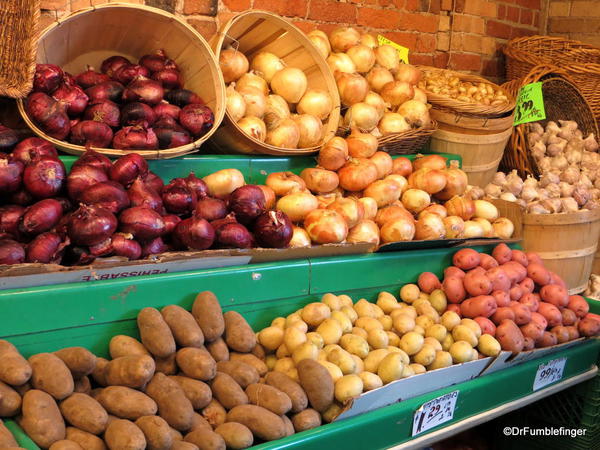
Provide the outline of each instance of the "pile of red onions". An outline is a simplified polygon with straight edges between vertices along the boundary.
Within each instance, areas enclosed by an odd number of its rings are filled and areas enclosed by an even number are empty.
[[[214,124],[214,116],[212,111],[197,94],[183,88],[183,78],[176,63],[169,58],[162,49],[154,53],[142,56],[136,64],[121,56],[115,55],[103,61],[98,73],[91,65],[83,72],[73,77],[54,64],[37,64],[33,92],[29,95],[25,103],[27,114],[44,132],[55,139],[67,140],[75,145],[133,150],[146,150],[174,148],[189,144],[204,135]],[[8,129],[0,125],[0,151],[9,152],[16,143],[17,137]]]

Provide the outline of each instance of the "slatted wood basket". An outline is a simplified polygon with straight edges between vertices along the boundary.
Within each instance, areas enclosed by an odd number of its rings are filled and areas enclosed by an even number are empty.
[[[213,111],[215,118],[214,126],[202,137],[187,145],[165,150],[123,150],[97,147],[98,152],[117,157],[134,151],[149,159],[171,158],[194,152],[214,133],[223,119],[225,107],[225,92],[223,79],[209,45],[197,31],[176,16],[159,9],[142,5],[111,3],[80,10],[58,20],[42,32],[39,41],[37,59],[38,63],[50,63],[59,65],[68,72],[75,74],[83,71],[88,64],[99,68],[102,61],[111,55],[121,55],[135,61],[145,54],[151,53],[158,49],[164,49],[167,55],[178,63],[184,79],[185,87],[197,93]],[[39,136],[46,139],[65,152],[78,155],[85,151],[84,147],[57,140],[48,136],[29,119],[25,111],[23,102],[19,100],[18,105],[20,112],[28,126]]]
[[[221,49],[232,46],[240,51],[250,60],[253,56],[262,51],[271,52],[283,60],[287,66],[301,69],[306,74],[309,88],[322,89],[329,92],[333,100],[334,107],[324,126],[324,142],[335,136],[338,125],[340,113],[340,102],[336,84],[332,74],[325,60],[303,32],[286,20],[272,13],[264,11],[253,10],[241,13],[231,19],[221,27],[219,33],[210,41],[218,62]],[[267,144],[245,134],[226,111],[223,123],[211,141],[221,152],[230,153],[281,155],[305,155],[317,153],[321,146],[299,149],[286,149]]]

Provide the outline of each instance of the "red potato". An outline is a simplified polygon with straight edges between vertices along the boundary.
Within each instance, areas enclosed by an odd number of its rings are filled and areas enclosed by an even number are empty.
[[[531,312],[528,307],[519,303],[517,303],[510,306],[513,311],[515,315],[514,322],[518,325],[524,325],[528,324],[531,320]]]
[[[565,288],[566,289],[568,288],[565,282],[560,276],[555,273],[551,271],[549,271],[550,279],[550,284],[554,284],[559,285]]]
[[[555,305],[542,301],[541,301],[539,305],[538,311],[547,321],[549,327],[553,327],[557,325],[562,325],[562,316],[559,309]]]
[[[537,340],[536,341],[535,343],[537,347],[541,348],[545,347],[549,347],[557,344],[557,340],[556,335],[552,333],[549,331],[544,331],[541,338]]]
[[[504,319],[497,327],[495,336],[501,346],[502,350],[510,351],[514,353],[517,353],[523,350],[524,344],[524,337],[521,331],[515,323],[515,322],[509,319]]]
[[[580,321],[578,325],[578,330],[580,335],[588,337],[595,336],[600,334],[600,321],[589,314],[582,319]]]
[[[548,303],[550,303],[558,307],[567,307],[569,300],[568,290],[563,287],[555,284],[551,284],[542,287],[540,291],[540,295],[542,300]]]
[[[469,295],[473,297],[483,295],[489,295],[492,291],[492,283],[489,278],[485,275],[485,271],[480,267],[481,271],[474,270],[467,273],[463,281],[465,289]]]
[[[465,275],[466,275],[464,271],[455,266],[448,266],[444,271],[444,278],[455,277],[461,278],[461,279],[465,277]]]
[[[522,297],[523,295],[523,291],[519,285],[515,285],[510,289],[509,293],[511,300],[515,301],[519,301]]]
[[[531,322],[537,323],[541,329],[545,330],[549,324],[544,316],[537,312],[532,312],[531,315]]]
[[[480,265],[483,269],[488,270],[499,265],[497,261],[492,256],[485,253],[481,253],[480,256]]]
[[[579,332],[576,326],[567,326],[564,328],[566,328],[569,334],[569,340],[574,340],[579,338],[580,337]]]
[[[589,305],[583,297],[579,295],[571,295],[568,299],[568,303],[567,308],[575,313],[578,318],[583,318],[589,311]]]
[[[509,306],[510,302],[510,298],[508,293],[506,291],[502,290],[494,290],[491,295],[495,298],[497,306],[500,307],[504,307]]]
[[[535,341],[541,338],[544,332],[544,328],[543,328],[537,323],[532,321],[527,324],[520,327],[520,329],[523,335],[532,339]]]
[[[524,340],[523,351],[529,351],[534,349],[535,347],[535,340],[529,337],[524,337]]]
[[[519,301],[522,304],[528,307],[531,312],[535,312],[538,310],[539,306],[539,302],[540,300],[538,294],[528,293],[524,294]]]
[[[433,290],[438,289],[442,287],[441,283],[438,277],[434,273],[428,272],[424,272],[419,275],[417,283],[421,291],[426,292],[424,293],[430,294]]]
[[[569,333],[568,329],[564,326],[560,325],[557,326],[553,327],[550,331],[556,336],[558,345],[559,344],[564,343],[569,341]]]
[[[449,311],[455,312],[457,314],[462,317],[460,305],[458,304],[448,304],[446,310]]]
[[[480,266],[477,266],[477,267],[466,272],[465,278],[467,274],[472,274],[471,276],[477,275],[480,274],[485,274],[486,272],[487,271]]]
[[[453,264],[459,268],[463,270],[469,270],[474,268],[479,265],[481,260],[480,255],[477,251],[468,248],[466,249],[462,249],[457,252],[453,255]]]
[[[489,334],[493,336],[495,336],[496,331],[496,327],[494,323],[489,319],[485,317],[477,317],[473,319],[477,322],[481,329],[482,334]]]
[[[511,260],[516,262],[525,267],[527,267],[529,263],[529,262],[525,253],[526,252],[520,251],[522,250],[514,249],[516,250],[512,250]]]
[[[486,272],[486,276],[489,278],[492,283],[492,290],[509,291],[511,284],[511,280],[503,269],[499,267],[495,267],[490,269]]]
[[[512,251],[506,244],[502,243],[496,246],[492,251],[492,255],[497,262],[501,265],[507,262],[511,261],[512,255]]]
[[[463,317],[474,318],[480,316],[485,317],[489,317],[494,314],[497,308],[494,297],[487,295],[482,295],[473,297],[466,300],[461,303],[461,312]]]
[[[572,310],[567,308],[563,308],[561,312],[562,318],[562,324],[565,326],[571,326],[575,324],[577,320],[577,316],[575,312]]]
[[[526,293],[531,293],[534,291],[535,285],[534,281],[531,278],[527,277],[526,278],[522,280],[519,284],[519,285],[523,291],[524,295]]]
[[[527,276],[533,280],[537,285],[541,286],[545,286],[551,282],[550,274],[548,270],[540,263],[531,262],[527,268]]]
[[[537,253],[531,252],[526,252],[526,256],[530,265],[532,263],[538,264],[543,266],[543,262],[541,258]]]
[[[500,325],[503,320],[509,320],[514,321],[515,317],[514,311],[509,307],[498,307],[495,313],[491,317],[491,319],[496,326]]]
[[[519,283],[527,277],[527,269],[523,266],[518,263],[513,261],[510,261],[500,266],[506,270],[507,274],[513,283]]]
[[[443,286],[443,290],[446,295],[448,302],[457,304],[463,301],[466,297],[466,292],[461,278],[453,277],[445,278],[442,285]]]

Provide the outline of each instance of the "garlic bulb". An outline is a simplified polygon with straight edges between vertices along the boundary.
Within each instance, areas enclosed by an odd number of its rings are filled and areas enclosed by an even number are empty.
[[[558,156],[554,156],[551,160],[551,166],[554,168],[562,170],[567,168],[569,164],[567,160],[564,156],[559,154]]]
[[[515,202],[517,201],[517,199],[512,193],[506,192],[507,193],[502,193],[499,198],[506,201]]]
[[[561,196],[561,191],[560,187],[556,184],[551,184],[546,187],[545,190],[547,194],[550,199],[556,198],[560,198]]]
[[[544,188],[538,188],[537,191],[538,199],[540,200],[544,200],[550,198],[548,190]]]
[[[498,198],[502,193],[502,188],[496,184],[490,183],[484,189],[485,194],[493,198]]]
[[[576,184],[576,186],[580,186],[586,189],[589,189],[593,187],[593,184],[590,179],[585,173],[581,173],[579,179]]]
[[[566,182],[560,182],[558,186],[559,186],[560,192],[560,197],[571,197],[575,188],[574,186]]]
[[[590,152],[595,152],[598,150],[599,146],[597,141],[595,138],[594,133],[589,134],[583,141],[585,150],[589,151]]]
[[[492,183],[498,186],[502,186],[505,183],[506,179],[506,175],[502,172],[497,172],[494,176],[491,183]]]
[[[542,173],[548,172],[552,169],[551,160],[553,158],[547,157],[545,157],[538,161],[538,166]]]
[[[533,214],[548,214],[551,212],[543,206],[540,202],[532,202],[534,203],[530,203],[527,207],[527,212]]]
[[[562,198],[560,199],[562,203],[562,208],[563,212],[574,212],[578,211],[579,207],[578,203],[577,203],[573,197],[565,197],[567,198]]]
[[[543,175],[540,180],[539,186],[543,188],[549,185],[550,184],[556,184],[560,182],[560,176],[552,172],[548,172]]]
[[[541,136],[544,132],[545,131],[543,127],[539,123],[535,122],[536,123],[530,123],[529,126],[530,133],[535,133]]]
[[[553,143],[549,143],[547,147],[546,148],[546,153],[550,156],[557,156],[563,153],[567,145],[567,141],[562,139],[561,138],[560,142]]]
[[[481,187],[472,185],[468,185],[468,186],[464,194],[464,196],[472,200],[479,200],[483,198],[486,194],[484,190]]]
[[[596,200],[600,198],[600,189],[594,188],[593,188],[589,190],[592,200]]]
[[[535,178],[531,176],[527,176],[527,177],[523,184],[523,187],[537,187],[538,182]]]
[[[541,205],[547,210],[551,213],[560,213],[562,210],[562,203],[560,199],[561,198],[550,198],[552,199],[547,199],[540,202],[540,206]]]
[[[573,192],[572,198],[576,201],[579,206],[584,206],[588,201],[591,197],[589,192],[586,188],[580,187],[576,187]]]
[[[503,186],[503,189],[514,194],[515,195],[519,195],[523,187],[523,181],[518,175],[516,170],[513,170],[508,176],[507,174],[506,180]]]
[[[547,149],[545,144],[541,141],[537,141],[533,146],[530,146],[531,150],[532,153],[535,159],[538,160],[542,158],[546,155],[546,151]]]
[[[575,183],[579,180],[580,176],[580,169],[576,166],[570,166],[567,168],[562,172],[561,173],[559,177],[561,182],[562,181],[571,184]]]
[[[537,189],[531,186],[524,186],[520,194],[520,198],[521,198],[527,202],[532,202],[537,199],[539,197]]]

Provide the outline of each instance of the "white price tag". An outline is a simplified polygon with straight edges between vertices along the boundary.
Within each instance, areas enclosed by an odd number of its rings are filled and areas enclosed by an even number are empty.
[[[448,421],[452,419],[456,406],[456,402],[458,397],[459,391],[457,390],[429,401],[425,403],[415,412],[413,420],[412,436],[415,436]]]
[[[533,390],[535,391],[540,389],[561,379],[562,377],[567,358],[559,358],[539,365],[533,384]]]

